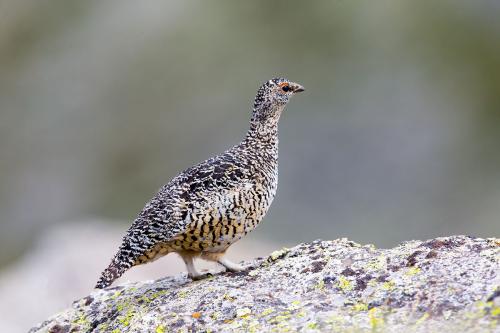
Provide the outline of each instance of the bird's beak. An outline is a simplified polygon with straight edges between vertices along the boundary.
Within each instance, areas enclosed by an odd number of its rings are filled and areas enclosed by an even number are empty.
[[[303,86],[299,84],[295,83],[291,83],[290,85],[292,89],[293,93],[303,92],[305,90]]]

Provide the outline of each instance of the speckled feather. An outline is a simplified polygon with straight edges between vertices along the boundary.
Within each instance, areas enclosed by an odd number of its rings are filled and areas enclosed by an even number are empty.
[[[96,287],[105,288],[132,266],[152,261],[170,252],[202,254],[206,253],[223,254],[229,246],[255,228],[263,218],[270,206],[276,193],[278,182],[278,122],[282,111],[293,93],[304,90],[301,86],[282,78],[275,78],[264,83],[260,88],[255,99],[250,128],[242,142],[223,153],[185,170],[160,189],[154,198],[147,203],[126,234],[118,252],[107,269],[103,273]]]

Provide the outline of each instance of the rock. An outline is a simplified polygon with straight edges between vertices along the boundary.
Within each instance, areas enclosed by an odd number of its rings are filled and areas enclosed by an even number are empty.
[[[500,239],[483,239],[464,236],[452,236],[423,241],[409,241],[391,249],[377,249],[372,245],[360,245],[346,239],[330,241],[317,241],[274,252],[269,257],[256,259],[251,269],[241,273],[223,273],[204,280],[193,282],[183,274],[154,281],[131,283],[96,291],[73,303],[72,307],[56,315],[33,328],[29,332],[289,332],[435,332],[500,332]]]
[[[101,272],[108,264],[120,244],[128,223],[101,219],[91,220],[86,219],[78,221],[69,221],[46,228],[37,235],[37,239],[24,256],[11,265],[0,270],[0,332],[17,333],[25,333],[36,323],[44,320],[49,316],[67,307],[73,300],[85,297],[94,286]],[[138,281],[175,275],[185,271],[185,265],[179,256],[170,254],[150,264],[138,266],[128,271],[117,281],[116,285],[132,281]],[[275,244],[266,242],[255,233],[233,245],[228,252],[228,257],[232,260],[249,260],[257,256],[265,256],[278,246],[287,243]],[[199,269],[223,269],[200,259],[196,264]]]

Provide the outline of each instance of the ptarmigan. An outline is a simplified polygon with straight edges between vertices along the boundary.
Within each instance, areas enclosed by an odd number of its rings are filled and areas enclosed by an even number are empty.
[[[305,90],[302,86],[283,78],[274,78],[262,84],[256,95],[249,129],[242,142],[223,153],[185,170],[161,188],[154,198],[147,203],[126,234],[118,251],[108,268],[103,273],[95,288],[105,288],[132,266],[150,262],[162,256],[172,252],[178,253],[185,262],[189,277],[196,279],[203,277],[194,267],[193,259],[197,257],[219,263],[230,271],[241,271],[243,267],[224,258],[227,248],[256,227],[269,209],[277,190],[278,178],[278,121],[291,96]]]

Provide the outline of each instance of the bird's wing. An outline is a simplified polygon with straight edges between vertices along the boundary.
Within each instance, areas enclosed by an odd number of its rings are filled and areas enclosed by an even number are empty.
[[[184,171],[162,188],[152,200],[148,202],[135,221],[129,231],[139,237],[143,235],[151,240],[166,242],[183,233],[193,219],[193,214],[201,216],[212,213],[213,210],[225,211],[234,206],[240,192],[248,190],[252,185],[251,172],[235,161],[231,154],[224,154],[205,161]]]

